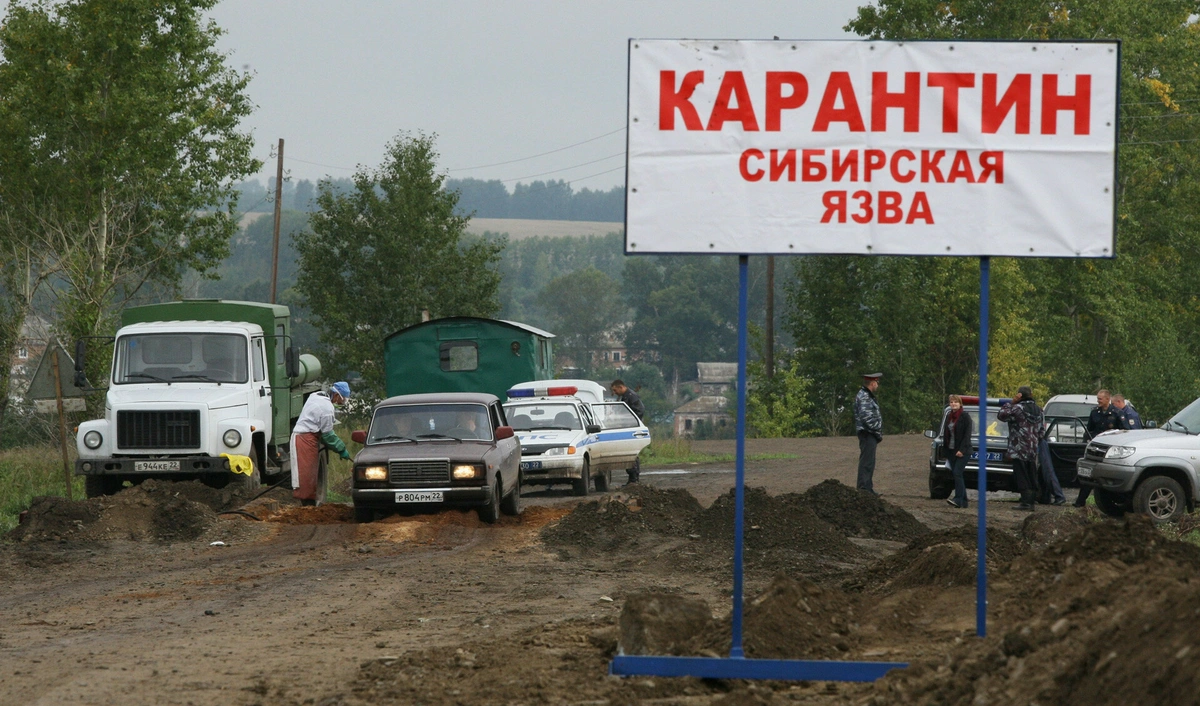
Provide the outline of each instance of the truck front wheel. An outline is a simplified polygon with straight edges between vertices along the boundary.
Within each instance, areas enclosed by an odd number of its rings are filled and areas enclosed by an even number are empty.
[[[1097,507],[1108,516],[1115,518],[1119,518],[1123,517],[1128,509],[1126,503],[1122,501],[1122,498],[1111,492],[1098,488],[1093,493]]]
[[[1139,484],[1133,495],[1133,508],[1135,512],[1147,514],[1157,524],[1179,521],[1186,509],[1186,500],[1183,489],[1178,482],[1168,476],[1152,476]]]
[[[91,498],[115,494],[121,490],[123,486],[123,479],[115,476],[90,475],[85,477],[85,493],[87,498]]]

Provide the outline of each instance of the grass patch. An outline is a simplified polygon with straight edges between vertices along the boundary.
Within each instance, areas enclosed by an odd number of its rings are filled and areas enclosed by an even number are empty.
[[[690,438],[656,438],[641,452],[642,467],[706,463],[734,462],[735,454],[722,454],[710,453],[693,450]],[[745,459],[750,461],[797,458],[795,454],[777,453],[764,453],[762,454],[747,454]]]
[[[55,446],[40,446],[0,450],[0,532],[7,532],[16,526],[19,513],[28,507],[33,497],[47,495],[65,497],[61,452]],[[72,494],[75,499],[85,498],[83,477],[72,476]]]

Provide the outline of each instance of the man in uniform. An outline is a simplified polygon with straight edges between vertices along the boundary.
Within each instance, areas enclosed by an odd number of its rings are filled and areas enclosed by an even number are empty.
[[[1101,433],[1112,430],[1125,428],[1123,419],[1116,408],[1111,403],[1111,397],[1109,391],[1101,388],[1097,393],[1098,406],[1091,411],[1087,426],[1089,437],[1094,438]],[[1074,507],[1083,507],[1092,490],[1090,486],[1083,485],[1074,503]]]
[[[618,379],[613,381],[610,387],[611,391],[620,401],[624,402],[637,417],[640,422],[644,423],[645,408],[639,397],[634,391],[630,390],[622,380]],[[636,457],[632,468],[627,469],[627,484],[638,483],[640,474],[640,457]]]
[[[860,448],[860,457],[858,465],[857,488],[875,494],[873,487],[873,475],[875,464],[877,444],[882,441],[882,417],[875,395],[882,373],[871,373],[863,376],[863,384],[856,396],[854,407],[854,420]]]
[[[1143,429],[1143,425],[1139,414],[1133,406],[1126,400],[1122,394],[1115,394],[1112,398],[1112,406],[1116,408],[1118,415],[1122,417],[1123,428],[1129,430]]]
[[[312,393],[306,401],[292,434],[290,448],[293,495],[305,505],[316,505],[323,499],[324,489],[319,487],[319,462],[321,441],[345,459],[351,459],[350,455],[341,439],[333,431],[335,416],[335,405],[342,406],[351,395],[349,384],[339,381],[330,386],[328,394],[321,392]]]

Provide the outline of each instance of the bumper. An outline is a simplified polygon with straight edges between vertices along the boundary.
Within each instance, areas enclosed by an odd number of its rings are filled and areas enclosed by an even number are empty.
[[[582,478],[582,458],[549,458],[531,457],[522,459],[520,466],[523,484],[549,484]]]
[[[173,457],[168,459],[110,458],[78,458],[75,463],[75,475],[163,475],[230,472],[229,459],[207,456],[190,456],[188,457]]]
[[[491,490],[485,486],[475,487],[402,488],[351,489],[351,496],[355,507],[390,509],[401,507],[430,507],[447,505],[462,506],[486,506],[492,503]],[[425,493],[440,492],[443,498],[441,502],[397,502],[397,497],[406,494]]]
[[[1115,493],[1128,493],[1133,491],[1137,475],[1136,467],[1081,459],[1077,464],[1078,480],[1081,486],[1101,489]]]
[[[1016,490],[1016,482],[1012,467],[1008,465],[1002,465],[1003,461],[993,461],[988,463],[986,469],[988,490]],[[931,469],[933,479],[947,485],[954,485],[953,473],[943,460]],[[963,472],[964,483],[969,488],[978,489],[978,464],[969,461]]]

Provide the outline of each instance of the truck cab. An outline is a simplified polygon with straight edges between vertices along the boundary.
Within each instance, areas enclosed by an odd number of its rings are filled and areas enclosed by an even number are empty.
[[[112,362],[103,418],[84,422],[78,429],[76,473],[85,477],[89,497],[116,492],[126,482],[151,477],[185,479],[194,477],[219,488],[235,480],[254,487],[266,476],[291,470],[286,448],[290,433],[307,395],[316,390],[320,366],[313,356],[300,356],[288,344],[288,308],[247,302],[192,300],[127,309],[113,343]],[[249,474],[234,475],[230,456],[248,457],[253,464]]]

